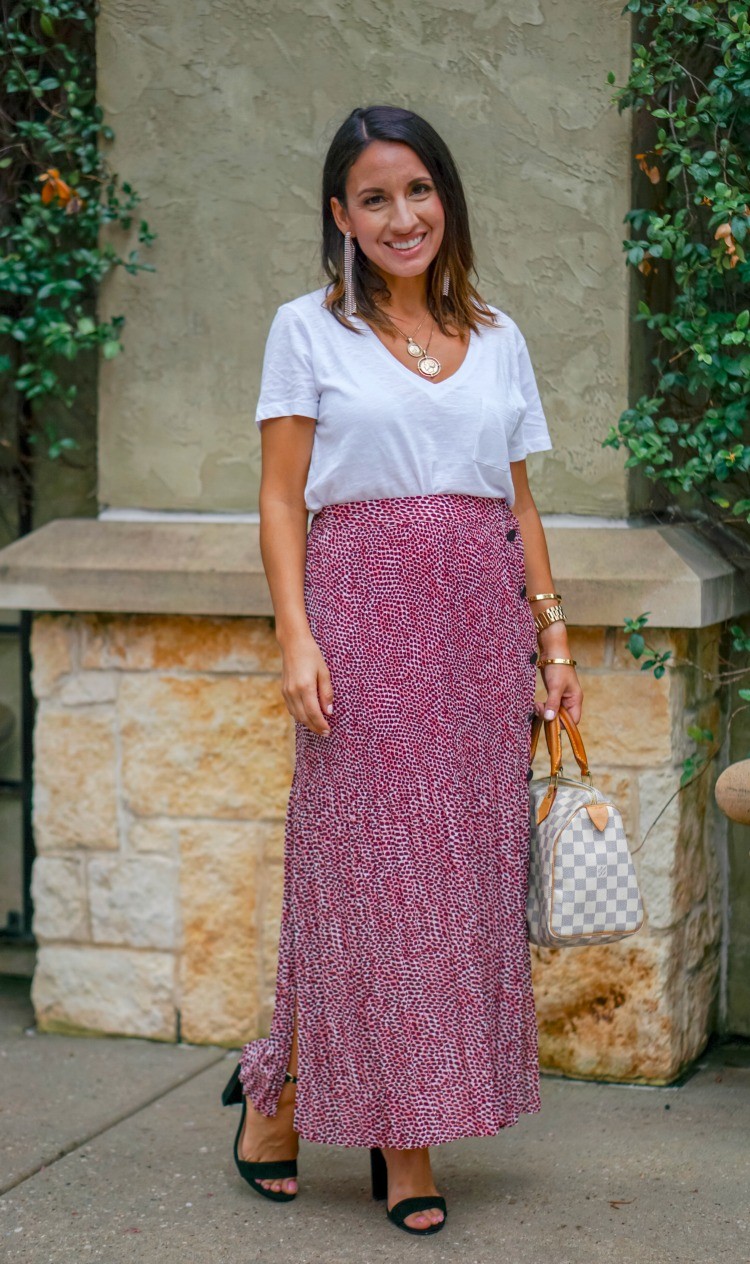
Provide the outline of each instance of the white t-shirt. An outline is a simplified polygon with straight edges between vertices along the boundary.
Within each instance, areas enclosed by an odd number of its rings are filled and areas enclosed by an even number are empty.
[[[362,335],[345,329],[323,305],[325,286],[279,306],[266,341],[256,425],[280,416],[299,415],[316,420],[315,433],[304,495],[307,509],[315,513],[329,503],[451,492],[505,498],[512,508],[515,497],[509,463],[552,446],[525,339],[513,320],[491,304],[502,325],[471,333],[468,349],[460,368],[445,380],[428,380],[399,362],[361,317],[351,319]]]

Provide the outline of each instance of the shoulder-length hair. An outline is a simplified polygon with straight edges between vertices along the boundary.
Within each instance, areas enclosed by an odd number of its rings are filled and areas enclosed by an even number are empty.
[[[445,142],[425,119],[410,110],[391,106],[356,107],[339,127],[325,157],[322,180],[322,266],[331,283],[323,303],[343,325],[360,333],[344,316],[344,238],[333,217],[331,198],[335,196],[346,209],[346,182],[351,166],[368,145],[377,139],[407,144],[423,162],[433,180],[444,211],[445,227],[440,249],[427,270],[427,307],[443,334],[450,328],[477,331],[479,325],[498,325],[498,319],[477,292],[469,276],[476,274],[466,201],[457,166]],[[377,302],[391,297],[385,280],[354,240],[353,282],[357,313],[384,331],[393,328]],[[442,282],[446,266],[450,277],[449,295],[442,295]]]

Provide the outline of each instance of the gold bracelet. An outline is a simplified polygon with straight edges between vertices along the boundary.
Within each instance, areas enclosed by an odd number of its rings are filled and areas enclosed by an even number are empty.
[[[538,594],[528,597],[528,602],[550,599],[561,600],[561,594],[557,593],[541,593],[543,594]]]
[[[565,657],[546,657],[538,659],[537,666],[541,668],[542,666],[550,664],[564,664],[576,666],[577,660]]]
[[[567,621],[561,604],[557,603],[546,608],[534,617],[534,622],[538,634],[553,623],[559,621]]]

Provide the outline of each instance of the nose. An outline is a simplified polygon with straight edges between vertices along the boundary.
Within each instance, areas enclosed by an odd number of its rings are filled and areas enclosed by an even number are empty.
[[[394,236],[401,236],[406,235],[418,225],[419,220],[413,208],[405,198],[398,198],[393,202],[390,220],[390,230]]]

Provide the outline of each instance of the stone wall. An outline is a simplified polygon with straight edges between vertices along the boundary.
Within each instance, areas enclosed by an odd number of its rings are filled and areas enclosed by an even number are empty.
[[[32,991],[40,1026],[47,1030],[86,1030],[229,1045],[266,1027],[272,1003],[283,856],[283,821],[293,766],[293,725],[278,688],[280,661],[271,619],[57,615],[36,618],[33,633],[33,685],[36,698],[34,824],[38,856],[33,869],[34,931],[40,947]]]
[[[279,689],[280,657],[271,618],[44,614],[36,617],[33,634],[33,684],[37,700],[34,820],[38,852],[33,875],[38,962],[32,990],[37,1019],[42,1030],[103,1032],[233,1046],[267,1032],[272,1011],[283,869],[284,819],[294,760],[294,726]],[[571,1075],[660,1083],[670,1080],[704,1045],[714,1018],[721,927],[712,772],[674,800],[635,857],[647,912],[645,928],[629,940],[596,948],[532,951],[543,1066]],[[623,812],[633,848],[678,785],[680,762],[690,745],[684,731],[691,721],[715,730],[719,711],[710,674],[716,668],[718,626],[689,632],[652,632],[649,641],[684,661],[660,681],[638,670],[617,629],[572,628],[571,643],[585,691],[583,734],[597,784],[611,793]],[[542,774],[547,753],[542,740],[534,769]]]

